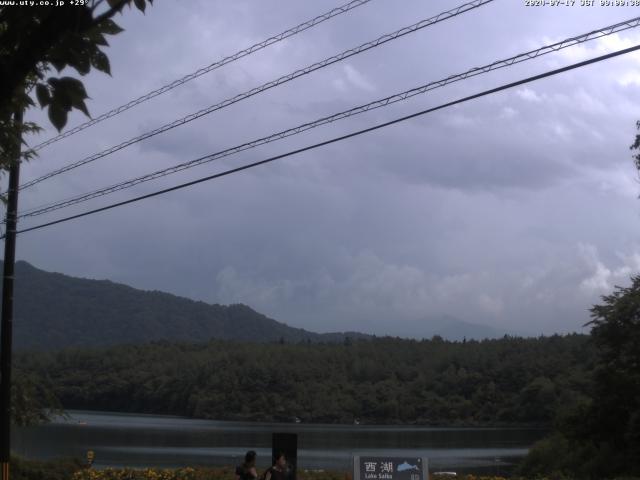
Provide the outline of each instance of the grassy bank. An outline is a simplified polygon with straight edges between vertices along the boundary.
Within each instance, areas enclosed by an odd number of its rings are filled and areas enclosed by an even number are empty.
[[[92,469],[87,469],[78,459],[64,459],[49,461],[34,461],[13,457],[12,462],[11,480],[18,480],[235,480],[234,467],[224,467],[208,468],[204,467],[172,469]],[[300,470],[297,476],[298,480],[351,480],[351,474],[347,472],[313,471]],[[459,480],[506,480],[502,477],[492,476],[460,475],[456,477],[431,475],[429,480],[451,480],[455,478]],[[573,480],[568,477],[558,476],[538,477],[534,480]],[[531,480],[520,477],[512,477],[512,480]],[[640,479],[625,478],[624,480],[640,480]]]
[[[12,480],[69,480],[73,478],[74,474],[84,467],[78,459],[61,459],[50,461],[45,461],[27,460],[17,457],[12,457],[10,473]]]
[[[27,460],[15,457],[12,460],[11,480],[234,480],[235,476],[233,467],[162,469],[88,469],[77,459],[64,459],[49,461],[41,461]],[[347,472],[315,471],[299,470],[297,476],[298,480],[351,480],[351,474]],[[456,477],[465,480],[502,480],[501,477],[484,477],[468,475]],[[431,476],[431,480],[451,480],[451,477],[445,477]]]

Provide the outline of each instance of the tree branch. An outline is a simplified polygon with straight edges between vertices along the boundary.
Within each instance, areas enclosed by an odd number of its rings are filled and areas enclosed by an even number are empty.
[[[132,0],[121,0],[105,12],[97,17],[95,17],[93,24],[94,26],[99,24],[103,21],[112,18],[116,13],[120,12],[125,5]]]

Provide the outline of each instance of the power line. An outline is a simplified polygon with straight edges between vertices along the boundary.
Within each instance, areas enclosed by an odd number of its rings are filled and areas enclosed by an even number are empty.
[[[24,233],[69,221],[129,204],[191,186],[252,168],[284,158],[354,137],[442,109],[528,83],[605,60],[640,50],[640,44],[634,46],[560,68],[513,82],[469,96],[415,113],[331,139],[252,163],[224,171],[219,173],[127,200],[119,202],[71,216],[20,230],[15,233]]]
[[[35,146],[32,150],[38,151],[62,139],[70,136],[138,105],[219,68],[256,52],[311,28],[339,15],[350,11],[371,1],[372,0],[354,0],[345,4],[287,30],[226,57],[222,59],[161,87],[100,115],[67,131],[49,139]]]
[[[640,23],[640,16],[632,19],[612,25],[523,53],[480,67],[473,68],[463,73],[452,75],[441,80],[433,81],[421,86],[328,116],[255,140],[167,168],[90,192],[46,205],[32,208],[21,213],[18,218],[34,217],[125,189],[136,185],[226,157],[259,146],[298,134],[316,127],[406,100],[412,97],[446,85],[495,70],[533,59],[537,57],[614,33],[637,27]]]
[[[489,3],[495,0],[475,0],[450,10],[380,37],[374,40],[345,51],[321,61],[283,76],[216,104],[203,109],[124,142],[44,175],[21,185],[20,190],[25,189],[48,179],[104,157],[136,143],[190,122],[215,111],[219,110],[302,76],[384,44],[427,27],[462,14]]]

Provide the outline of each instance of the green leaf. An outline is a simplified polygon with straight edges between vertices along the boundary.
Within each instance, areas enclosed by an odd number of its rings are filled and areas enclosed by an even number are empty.
[[[125,30],[123,29],[114,22],[114,21],[110,19],[106,19],[100,24],[99,28],[101,32],[110,35],[115,35],[120,33]]]
[[[59,73],[66,65],[66,59],[65,61],[66,53],[66,49],[61,45],[50,50],[47,55],[46,61],[49,62]]]
[[[23,98],[22,99],[23,103],[28,107],[35,106],[35,104],[30,96],[25,94]]]
[[[54,100],[68,110],[69,110],[73,107],[86,111],[86,107],[83,108],[84,103],[83,102],[88,96],[84,87],[84,86],[80,80],[70,77],[62,77],[58,82],[54,92]]]
[[[56,59],[51,61],[52,65],[55,67],[58,72],[62,71],[65,68],[66,64],[66,63],[60,60]]]
[[[33,122],[24,122],[22,126],[23,128],[23,133],[29,133],[29,134],[42,132],[40,131],[44,130],[37,124]]]
[[[56,103],[52,103],[49,107],[48,112],[48,116],[51,122],[54,126],[59,132],[63,129],[67,122],[67,111],[62,107]]]
[[[75,99],[75,97],[83,99],[88,97],[84,86],[81,80],[71,77],[61,77],[58,83],[58,87],[63,88],[71,94]]]
[[[51,79],[54,86],[51,105],[61,109],[67,112],[74,108],[79,110],[89,117],[91,117],[84,101],[88,97],[84,85],[80,80],[70,77],[63,77],[59,79]]]
[[[41,107],[43,108],[51,103],[51,98],[49,90],[46,85],[42,83],[38,83],[35,88],[36,92],[36,96]]]
[[[89,39],[96,45],[104,46],[108,46],[109,45],[103,34],[98,31],[94,32],[89,35]]]
[[[77,70],[80,75],[85,75],[90,72],[91,65],[90,60],[87,55],[86,51],[72,52],[73,58],[68,64],[73,67]]]
[[[145,0],[134,0],[134,3],[137,8],[144,13],[146,8],[146,4]]]
[[[66,111],[70,111],[72,107],[73,101],[72,97],[62,88],[54,90],[52,97],[51,105],[54,105],[61,108]]]
[[[87,6],[88,2],[85,2],[84,8],[79,6],[78,10],[76,14],[76,23],[78,31],[86,31],[91,28],[94,23],[94,19],[92,9]]]
[[[72,106],[73,104],[73,107],[83,112],[87,117],[91,118],[90,114],[84,101],[82,100],[76,101],[74,100]]]
[[[93,67],[100,71],[104,72],[111,75],[109,59],[105,53],[101,51],[97,51],[91,58],[91,63]]]

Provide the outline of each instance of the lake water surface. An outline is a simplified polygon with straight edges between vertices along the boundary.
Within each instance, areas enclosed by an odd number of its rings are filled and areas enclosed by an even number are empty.
[[[67,418],[59,418],[47,425],[13,429],[13,450],[20,455],[41,459],[75,456],[84,458],[88,449],[95,452],[95,467],[122,466],[139,467],[218,466],[238,463],[248,449],[257,450],[260,468],[267,465],[271,452],[271,434],[275,432],[298,433],[298,469],[311,469],[350,470],[352,455],[424,456],[429,458],[430,470],[452,470],[460,472],[493,473],[505,473],[523,456],[534,442],[544,436],[545,430],[516,428],[442,428],[407,426],[282,424],[200,420],[166,416],[77,411],[69,411]]]

